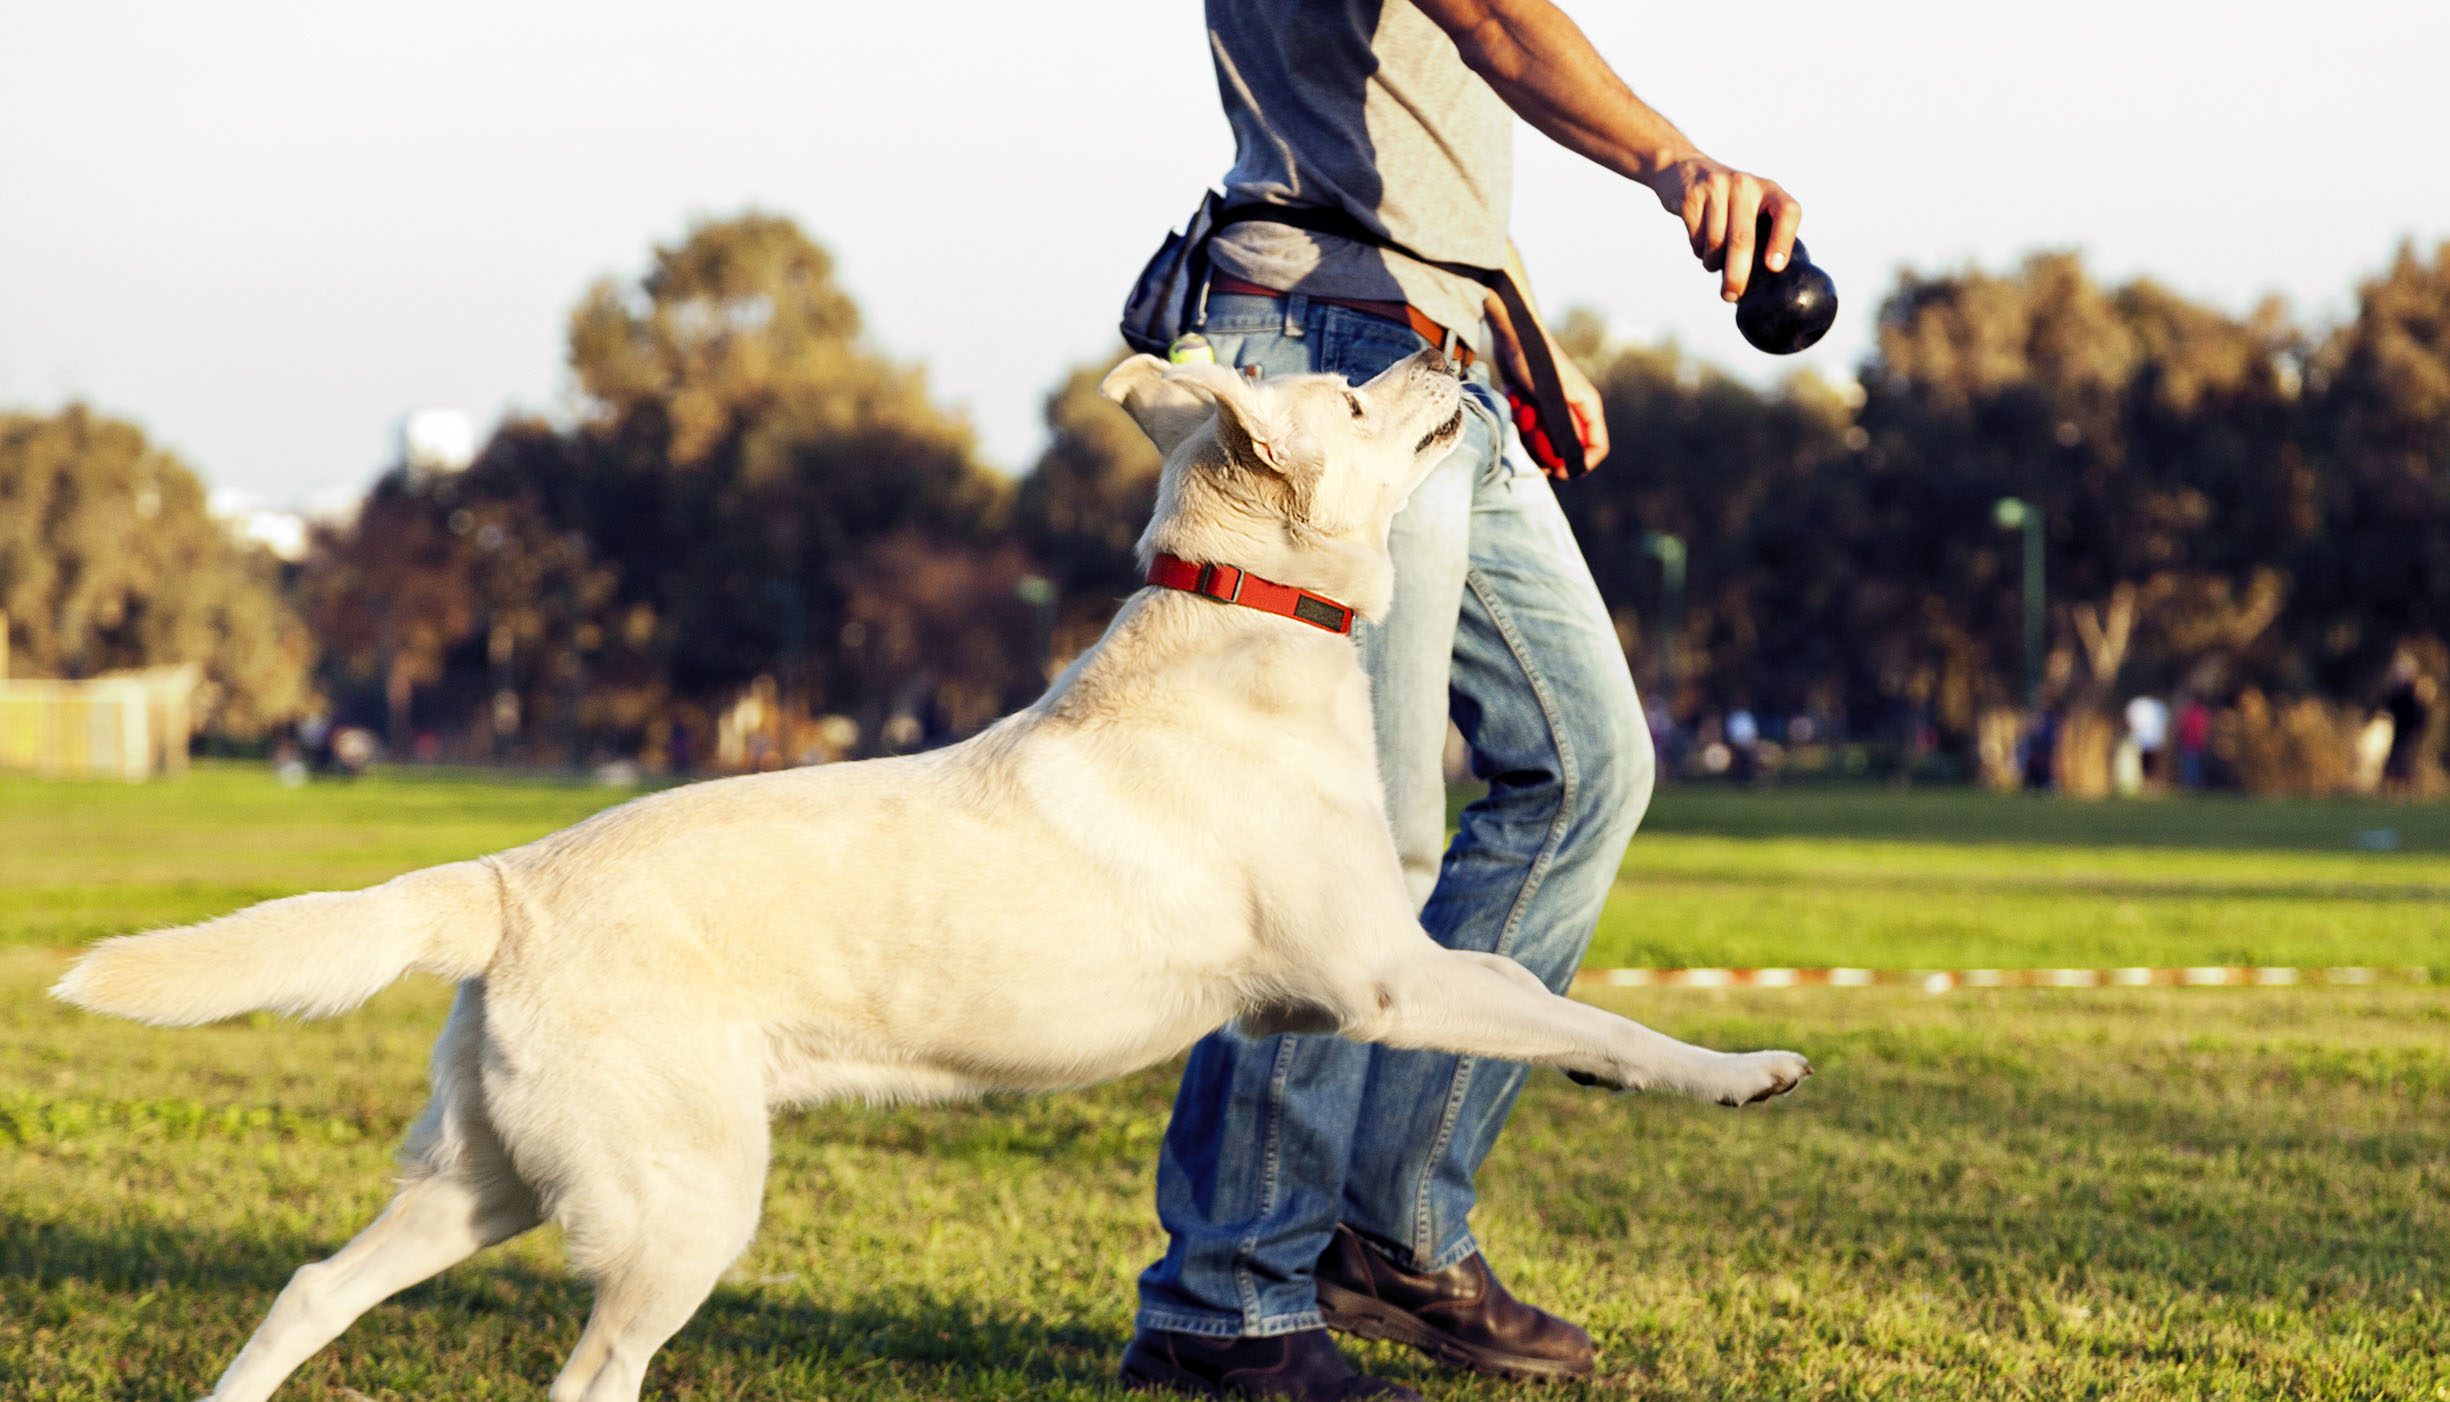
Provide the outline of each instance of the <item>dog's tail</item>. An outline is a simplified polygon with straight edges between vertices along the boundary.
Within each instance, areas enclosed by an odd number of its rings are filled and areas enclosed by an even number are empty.
[[[159,1025],[194,1025],[261,1009],[314,1018],[346,1012],[411,970],[457,980],[484,972],[502,938],[505,915],[501,886],[490,863],[469,861],[420,870],[364,891],[307,894],[274,900],[201,924],[108,939],[90,949],[51,990],[52,996],[84,1008]]]

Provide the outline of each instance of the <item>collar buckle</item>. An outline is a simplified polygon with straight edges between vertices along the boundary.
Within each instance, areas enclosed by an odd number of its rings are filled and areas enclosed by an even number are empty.
[[[1228,604],[1239,603],[1244,582],[1248,578],[1247,572],[1232,566],[1205,563],[1200,566],[1195,588],[1196,592]],[[1217,578],[1221,571],[1232,575],[1229,592],[1218,592]]]

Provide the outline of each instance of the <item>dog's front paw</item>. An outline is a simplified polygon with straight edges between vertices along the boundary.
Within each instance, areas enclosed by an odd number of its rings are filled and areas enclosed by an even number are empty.
[[[1728,1106],[1739,1106],[1758,1102],[1787,1093],[1814,1072],[1808,1060],[1795,1053],[1781,1050],[1720,1054],[1706,1070],[1695,1090],[1697,1097]]]

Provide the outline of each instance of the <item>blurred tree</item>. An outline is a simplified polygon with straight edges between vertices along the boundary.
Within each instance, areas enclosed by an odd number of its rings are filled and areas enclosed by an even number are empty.
[[[2304,682],[2337,695],[2361,695],[2374,686],[2400,647],[2416,645],[2438,677],[2444,633],[2450,630],[2450,243],[2444,243],[2428,264],[2403,245],[2386,273],[2361,287],[2356,317],[2328,338],[2311,361],[2303,440],[2313,479],[2294,504],[2305,516],[2303,539],[2324,547],[2307,552],[2298,569],[2323,607],[2296,621],[2295,638],[2311,670]]]
[[[543,424],[507,421],[464,473],[397,467],[378,480],[351,521],[316,530],[300,594],[325,646],[333,690],[384,714],[394,750],[406,753],[417,729],[474,730],[480,755],[503,757],[511,747],[578,756],[581,735],[634,744],[666,697],[655,669],[638,655],[648,627],[615,604],[616,570],[596,558],[589,539],[572,521],[584,486],[562,440]]]
[[[74,405],[51,415],[0,414],[0,611],[7,615],[14,672],[79,678],[117,669],[180,663],[198,663],[204,680],[197,713],[205,730],[250,739],[308,706],[312,642],[279,593],[276,563],[263,548],[241,542],[208,513],[203,485],[175,456],[151,444],[137,426]]]
[[[1843,672],[1838,640],[1815,630],[1832,607],[1824,593],[1844,588],[1843,541],[1825,532],[1792,531],[1795,508],[1817,472],[1842,446],[1848,406],[1826,383],[1805,375],[1766,395],[1686,356],[1675,346],[1609,347],[1596,319],[1578,312],[1560,329],[1560,339],[1592,373],[1604,396],[1615,454],[1600,470],[1558,492],[1643,683],[1671,674],[1681,680],[1679,697],[1650,697],[1686,716],[1744,706],[1790,711],[1836,707],[1820,683]],[[1685,542],[1688,587],[1680,620],[1665,618],[1660,562],[1641,545],[1645,531],[1671,534]]]
[[[835,281],[831,257],[785,218],[752,214],[697,226],[679,246],[658,249],[653,267],[634,289],[599,283],[572,316],[569,359],[587,408],[570,450],[589,487],[581,525],[601,556],[622,563],[622,603],[652,609],[670,683],[683,694],[711,697],[781,665],[785,689],[829,707],[854,705],[837,646],[868,544],[905,530],[942,543],[983,543],[1008,505],[1009,484],[976,464],[970,431],[930,402],[920,372],[888,362],[862,339],[857,309]]]
[[[2291,530],[2289,439],[2292,336],[2274,307],[2242,322],[2190,304],[2147,281],[2112,291],[2095,284],[2071,254],[2033,257],[2014,276],[1907,277],[1882,309],[1878,351],[1864,371],[1860,474],[1871,509],[1873,577],[1857,592],[1844,633],[1882,658],[1883,686],[1930,705],[1944,728],[1966,736],[1981,710],[2015,705],[2019,595],[2014,538],[1990,528],[1994,503],[2012,495],[2036,506],[2047,524],[2052,706],[2067,713],[2060,780],[2080,792],[2107,788],[2112,704],[2123,690],[2176,685],[2182,642],[2199,649],[2214,636],[2236,651],[2253,647],[2280,608],[2286,580],[2270,570]]]
[[[474,626],[475,606],[459,544],[447,529],[446,513],[435,509],[428,476],[402,467],[379,479],[348,523],[318,525],[312,533],[299,591],[304,611],[325,649],[327,684],[344,710],[382,715],[386,737],[396,753],[408,750],[415,688],[439,681],[445,652]],[[368,694],[375,698],[372,706],[350,703]]]
[[[872,614],[919,617],[879,596],[899,584],[938,590],[944,571],[908,567],[914,552],[982,552],[1000,538],[1011,485],[975,462],[969,429],[929,402],[921,374],[886,360],[862,339],[856,307],[834,279],[832,259],[786,219],[753,214],[697,226],[635,285],[597,284],[572,314],[568,352],[583,411],[568,431],[533,422],[507,422],[463,474],[393,470],[372,491],[355,523],[320,537],[306,592],[318,623],[334,640],[335,679],[381,695],[402,741],[423,711],[528,754],[577,758],[596,745],[637,753],[681,716],[703,737],[713,716],[761,675],[778,678],[785,708],[880,716],[907,680],[880,675],[881,657],[856,648],[855,595]],[[896,664],[946,685],[999,696],[1030,646],[1025,627],[1008,658],[914,656]]]
[[[1676,676],[1678,713],[1806,714],[1862,737],[1935,727],[1960,753],[2015,727],[2023,674],[2019,541],[1992,520],[2001,497],[2031,502],[2047,526],[2050,706],[2064,714],[2061,780],[2081,792],[2105,787],[2118,703],[2139,690],[2266,698],[2236,753],[2301,753],[2309,696],[2361,698],[2398,654],[2440,674],[2450,586],[2450,248],[2427,264],[2408,251],[2364,290],[2356,320],[2313,348],[2276,305],[2233,317],[2146,281],[2105,287],[2070,254],[2038,255],[2007,274],[1905,275],[1885,302],[1858,388],[1804,375],[1758,389],[1666,348],[1613,345],[1595,318],[1569,317],[1559,333],[1606,395],[1617,457],[1559,493],[1643,681]],[[1045,399],[1046,447],[1017,486],[978,466],[967,428],[930,403],[922,376],[875,351],[825,252],[786,220],[754,214],[695,228],[634,284],[600,283],[572,314],[569,358],[583,406],[571,427],[509,422],[465,474],[390,473],[353,526],[321,534],[304,596],[331,640],[335,679],[404,714],[468,717],[499,746],[652,748],[675,715],[698,730],[760,678],[778,679],[782,712],[848,712],[868,737],[959,734],[1036,692],[1043,650],[1085,646],[1138,581],[1131,551],[1153,502],[1157,455],[1095,385],[1120,351],[1069,371]],[[1654,531],[1683,542],[1684,608],[1668,618]]]

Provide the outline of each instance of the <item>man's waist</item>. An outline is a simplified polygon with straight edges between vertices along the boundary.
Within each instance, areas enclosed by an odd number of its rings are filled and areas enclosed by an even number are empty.
[[[1310,301],[1340,307],[1405,325],[1447,354],[1460,369],[1468,370],[1477,361],[1477,354],[1457,330],[1444,325],[1416,306],[1403,301],[1311,295]],[[1212,274],[1208,285],[1211,293],[1283,298],[1289,293],[1222,272]]]
[[[1213,269],[1265,287],[1298,290],[1313,298],[1330,297],[1410,305],[1485,353],[1488,348],[1481,315],[1487,292],[1483,279],[1426,262],[1398,234],[1383,236],[1370,232],[1374,226],[1348,210],[1341,211],[1351,231],[1313,226],[1312,212],[1323,208],[1332,221],[1338,210],[1304,205],[1271,206],[1262,214],[1242,202],[1243,217],[1216,230],[1211,242]]]

